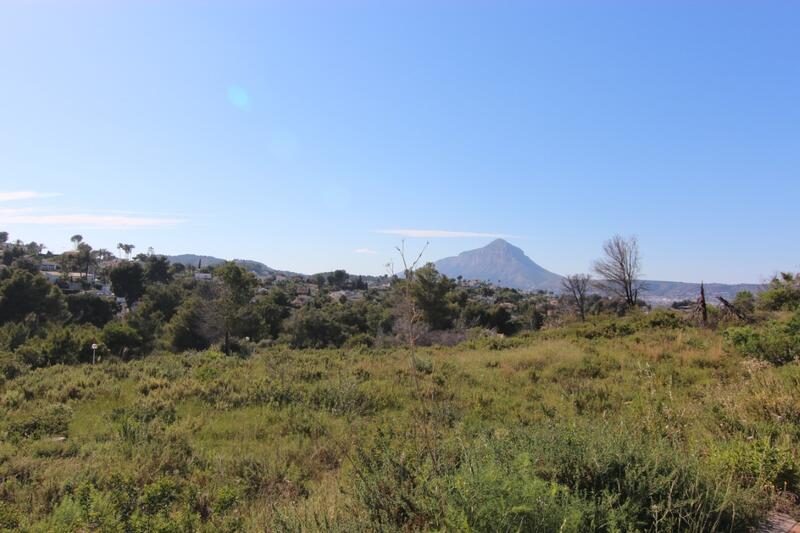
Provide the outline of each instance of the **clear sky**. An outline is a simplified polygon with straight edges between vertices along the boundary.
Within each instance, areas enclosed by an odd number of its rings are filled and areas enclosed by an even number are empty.
[[[355,273],[381,273],[404,232],[411,249],[431,241],[426,258],[433,260],[485,244],[501,234],[546,268],[563,274],[586,271],[605,239],[615,233],[639,235],[647,278],[687,281],[757,282],[780,270],[800,270],[800,3],[793,1],[442,1],[127,1],[3,0],[0,4],[0,226],[17,239],[42,241],[56,252],[70,247],[69,236],[79,231],[92,246],[114,248],[120,240],[163,253],[195,253],[257,259],[277,268],[311,272],[343,268]]]

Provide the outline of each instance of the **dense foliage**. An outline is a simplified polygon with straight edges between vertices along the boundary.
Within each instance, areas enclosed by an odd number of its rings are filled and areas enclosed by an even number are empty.
[[[756,364],[727,350],[719,333],[629,317],[588,325],[624,333],[586,339],[586,326],[554,329],[516,338],[476,336],[455,347],[418,348],[411,361],[405,348],[298,350],[278,347],[258,349],[247,358],[228,357],[214,351],[156,355],[142,360],[28,370],[6,354],[0,356],[5,383],[0,388],[0,487],[3,527],[37,531],[309,530],[366,531],[382,530],[671,531],[743,531],[800,488],[800,397],[800,365]]]

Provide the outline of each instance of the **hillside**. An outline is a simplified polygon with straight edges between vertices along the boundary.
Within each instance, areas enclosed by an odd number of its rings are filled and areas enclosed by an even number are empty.
[[[656,304],[697,298],[700,291],[700,283],[694,283],[647,280],[644,284],[645,290],[642,297],[647,301]],[[755,294],[764,290],[766,285],[760,284],[735,284],[705,283],[705,290],[707,299],[716,303],[716,298],[720,296],[729,300],[733,300],[738,292],[749,291]]]
[[[451,277],[461,276],[466,279],[489,281],[503,286],[525,290],[547,290],[558,291],[561,281],[561,276],[545,269],[526,256],[522,249],[514,246],[502,239],[496,239],[488,245],[482,248],[463,252],[457,256],[443,259],[436,261],[435,265],[440,272]]]
[[[212,256],[192,254],[181,254],[167,257],[170,263],[178,263],[190,266],[215,267],[227,261],[228,260]],[[259,276],[265,276],[279,274],[290,276],[296,273],[274,269],[258,261],[243,259],[234,259],[235,263]]]

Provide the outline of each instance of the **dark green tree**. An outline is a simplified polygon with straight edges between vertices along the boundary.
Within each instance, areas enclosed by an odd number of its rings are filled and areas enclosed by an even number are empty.
[[[92,247],[86,243],[82,242],[77,244],[77,249],[75,253],[75,259],[78,270],[83,274],[84,278],[88,277],[89,271],[97,262],[96,256],[93,253]]]
[[[433,330],[442,330],[452,327],[454,316],[454,309],[450,306],[448,297],[449,293],[455,289],[455,282],[446,276],[439,274],[434,265],[429,263],[415,271],[412,283],[411,292],[417,306],[421,312],[424,319]]]
[[[117,321],[107,323],[101,333],[102,342],[113,354],[126,359],[140,350],[143,344],[142,336],[135,329],[125,322]]]
[[[62,318],[65,310],[64,300],[61,291],[41,275],[32,273],[24,270],[12,269],[13,271],[9,277],[0,282],[0,323],[23,321],[29,314],[34,314],[38,321],[58,320]]]
[[[345,270],[335,270],[332,274],[328,276],[327,281],[333,288],[337,289],[341,289],[345,288],[346,284],[349,279],[349,276]]]
[[[224,338],[223,347],[225,354],[230,355],[230,337],[236,326],[237,319],[254,297],[257,281],[254,275],[233,262],[227,262],[214,270],[214,277],[218,281],[217,290],[217,296],[215,300],[214,307],[220,318]]]
[[[182,304],[166,328],[166,338],[171,349],[177,352],[188,350],[200,350],[207,349],[211,343],[208,332],[208,327],[204,314],[204,303],[197,298],[191,298]]]
[[[140,264],[128,261],[125,261],[112,268],[109,274],[113,291],[116,295],[125,299],[129,306],[138,300],[143,295],[145,290],[144,279],[144,270]]]
[[[146,281],[149,283],[169,283],[172,279],[172,274],[169,261],[166,256],[160,255],[148,255],[144,261],[144,269]]]
[[[345,339],[342,325],[334,320],[332,316],[322,310],[312,307],[304,307],[295,312],[287,324],[287,331],[292,346],[296,348],[322,348],[328,346],[341,346]]]
[[[72,322],[79,323],[87,323],[98,327],[102,327],[107,323],[111,321],[119,310],[119,307],[113,299],[86,292],[81,293],[66,295],[67,308],[71,316]]]
[[[138,307],[149,313],[160,313],[164,321],[168,322],[174,315],[186,296],[185,292],[178,284],[169,284],[155,283],[147,286],[144,295],[139,302]]]
[[[253,306],[253,312],[257,318],[258,322],[258,332],[257,336],[261,338],[277,338],[281,330],[282,323],[291,315],[291,305],[287,294],[283,291],[279,289],[272,289],[269,293],[256,299]]]
[[[736,295],[732,303],[736,310],[745,317],[751,317],[755,311],[756,301],[755,297],[751,291],[739,291]]]

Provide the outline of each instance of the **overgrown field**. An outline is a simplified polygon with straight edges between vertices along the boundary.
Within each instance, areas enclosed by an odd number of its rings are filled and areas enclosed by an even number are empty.
[[[656,323],[634,327],[622,318],[617,322],[544,331],[514,338],[478,337],[455,347],[407,349],[295,350],[274,347],[240,359],[211,352],[157,355],[138,361],[40,368],[9,379],[0,385],[0,529],[40,531],[437,530],[520,531],[745,531],[776,506],[789,506],[800,487],[800,366],[795,361],[778,367],[736,354],[723,336],[708,330]]]

